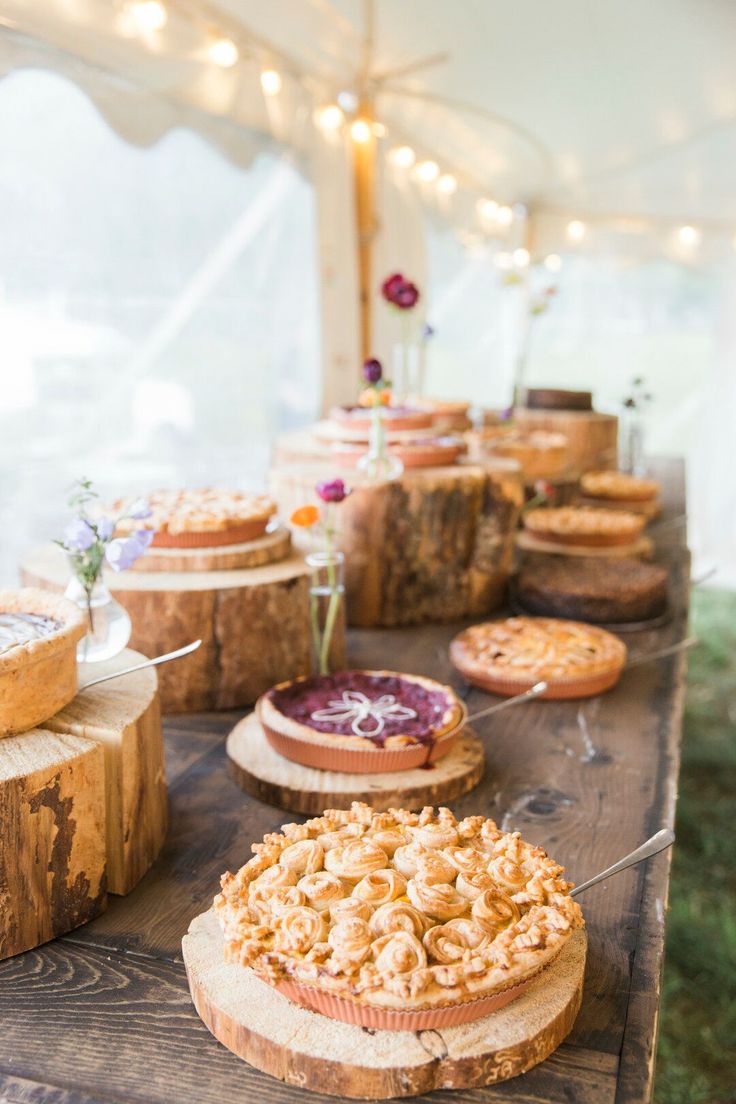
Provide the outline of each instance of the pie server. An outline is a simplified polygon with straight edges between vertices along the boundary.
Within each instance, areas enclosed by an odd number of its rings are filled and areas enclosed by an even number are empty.
[[[184,647],[124,669],[107,674],[91,680],[79,687],[80,691],[133,672],[163,664],[194,652],[200,647],[202,640],[198,639]]]

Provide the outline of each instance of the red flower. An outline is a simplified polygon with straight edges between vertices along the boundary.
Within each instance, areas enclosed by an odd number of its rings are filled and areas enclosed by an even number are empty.
[[[315,489],[318,496],[326,503],[337,503],[341,502],[347,497],[350,492],[346,487],[344,482],[340,477],[333,480],[321,482],[317,484]]]
[[[396,273],[389,276],[381,285],[381,292],[383,296],[387,301],[392,302],[395,295],[405,282],[404,278],[400,273]]]
[[[413,308],[421,296],[415,284],[408,280],[401,273],[395,273],[387,278],[381,286],[381,292],[385,300],[399,309],[404,310]]]

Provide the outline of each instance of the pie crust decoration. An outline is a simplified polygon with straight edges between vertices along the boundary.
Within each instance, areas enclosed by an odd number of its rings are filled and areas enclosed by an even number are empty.
[[[0,589],[0,737],[27,731],[53,716],[73,699],[77,691],[77,670],[76,647],[87,631],[83,612],[73,603],[58,595],[37,588]]]
[[[156,490],[146,496],[153,515],[142,522],[125,517],[116,528],[121,535],[142,528],[157,529],[151,547],[212,547],[252,541],[263,535],[270,519],[276,511],[276,505],[268,495],[219,488]],[[132,499],[121,499],[111,504],[108,510],[114,514],[123,514],[130,505]]]
[[[331,810],[303,824],[287,824],[251,847],[255,855],[235,874],[224,874],[214,908],[224,935],[224,960],[248,968],[292,1000],[331,1017],[381,1029],[413,1029],[469,1022],[509,1002],[556,957],[574,930],[584,925],[580,909],[570,896],[563,868],[515,832],[501,832],[492,820],[477,815],[458,820],[448,808],[376,813],[367,805],[355,802],[349,811]]]
[[[524,515],[524,526],[528,532],[539,539],[554,543],[574,545],[581,547],[603,547],[633,544],[640,537],[645,524],[645,518],[627,511],[580,506],[565,506],[554,508],[534,508]]]
[[[269,742],[278,753],[291,760],[310,767],[359,773],[382,772],[409,769],[435,761],[450,751],[462,729],[466,713],[464,706],[451,689],[429,678],[388,671],[347,670],[327,675],[304,677],[279,684],[261,696],[256,705],[256,714]]]
[[[627,657],[627,647],[618,637],[598,627],[573,621],[534,617],[513,617],[508,619],[471,626],[455,637],[450,646],[450,660],[467,681],[491,693],[508,696],[523,692],[540,681],[546,681],[549,687],[540,697],[550,699],[570,699],[593,696],[617,684]]]
[[[526,612],[537,615],[568,618],[596,623],[636,623],[658,618],[665,613],[668,602],[668,573],[665,567],[632,559],[564,557],[543,557],[520,571],[516,586],[516,598]]]

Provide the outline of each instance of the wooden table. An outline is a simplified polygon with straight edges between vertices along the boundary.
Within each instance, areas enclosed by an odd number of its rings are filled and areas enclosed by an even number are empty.
[[[179,946],[191,918],[209,905],[222,871],[235,869],[249,856],[249,844],[290,817],[245,795],[227,776],[223,738],[241,714],[236,712],[172,718],[166,727],[171,813],[170,836],[157,863],[130,896],[114,900],[106,914],[58,941],[0,965],[0,1102],[78,1104],[100,1101],[221,1103],[226,1100],[268,1104],[335,1100],[289,1087],[245,1065],[217,1043],[200,1022],[190,1002]],[[614,691],[585,703],[536,702],[477,724],[486,741],[488,768],[481,785],[454,805],[460,815],[481,811],[549,849],[580,882],[674,821],[685,662],[682,656],[630,669]],[[431,1096],[434,1101],[603,1104],[647,1101],[651,1098],[669,869],[668,852],[589,891],[582,899],[591,943],[583,1006],[570,1038],[549,1060],[522,1077],[499,1086]],[[390,664],[459,684],[447,661],[447,643],[458,625],[398,630],[362,630],[352,635],[352,662],[362,667]],[[633,653],[658,647],[685,636],[688,560],[681,526],[662,531],[663,555],[671,562],[678,602],[673,621],[663,629],[629,637]],[[666,516],[683,513],[683,465],[671,461],[658,466],[666,481]],[[477,690],[467,695],[471,711],[489,700]]]

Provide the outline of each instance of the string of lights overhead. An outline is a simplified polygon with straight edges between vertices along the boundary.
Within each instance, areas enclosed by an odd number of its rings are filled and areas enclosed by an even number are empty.
[[[478,232],[499,243],[493,259],[499,269],[525,270],[532,263],[541,263],[551,273],[559,272],[563,262],[558,252],[533,260],[529,249],[522,246],[512,249],[502,249],[504,238],[516,223],[522,223],[529,216],[526,207],[519,203],[510,205],[483,194],[483,187],[453,167],[441,164],[436,156],[421,154],[396,134],[392,143],[387,124],[366,115],[359,94],[347,88],[337,93],[332,101],[318,103],[313,112],[314,123],[319,130],[333,139],[346,132],[357,146],[379,139],[388,164],[418,186],[424,200],[433,192],[446,205],[458,192],[477,197],[474,202]],[[122,0],[122,14],[128,33],[137,32],[144,40],[165,30],[171,10],[185,17],[191,23],[201,27],[205,43],[204,55],[211,64],[223,69],[231,69],[246,58],[260,65],[260,87],[265,98],[270,99],[283,94],[285,77],[295,81],[314,99],[318,79],[304,71],[270,44],[260,44],[244,31],[238,33],[215,26],[220,13],[208,12],[206,4],[189,5],[188,0]],[[682,257],[690,257],[697,253],[703,239],[703,230],[698,226],[687,223],[668,227]],[[580,249],[588,239],[589,225],[579,217],[567,221],[564,234],[569,249]],[[416,69],[439,59],[428,59],[417,64]],[[374,91],[380,93],[380,84]]]

